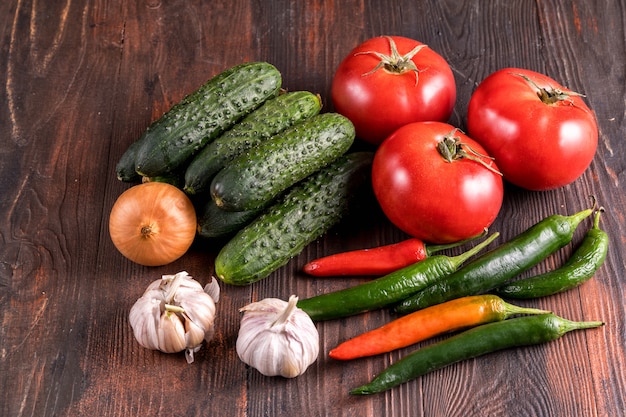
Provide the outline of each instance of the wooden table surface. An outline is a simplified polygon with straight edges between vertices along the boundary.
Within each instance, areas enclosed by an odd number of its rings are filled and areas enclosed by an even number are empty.
[[[2,416],[300,416],[623,416],[626,411],[624,292],[626,183],[626,4],[625,0],[469,1],[245,1],[241,0],[43,1],[6,0],[0,4],[0,78],[3,87],[0,114],[0,410]],[[329,93],[332,76],[341,59],[362,40],[382,34],[404,35],[426,43],[448,60],[455,74],[459,97],[450,123],[463,128],[471,91],[491,72],[509,65],[543,72],[584,95],[599,121],[599,145],[591,166],[575,183],[550,192],[531,192],[507,186],[503,208],[492,229],[508,239],[551,213],[570,214],[589,206],[591,194],[607,209],[601,224],[610,233],[611,247],[605,263],[592,280],[569,292],[520,304],[544,308],[573,320],[604,320],[605,327],[569,334],[549,344],[500,352],[444,368],[380,395],[357,397],[347,393],[416,347],[348,363],[330,360],[326,353],[340,341],[392,319],[391,311],[378,311],[347,319],[320,323],[321,355],[302,377],[291,379],[265,377],[241,363],[234,352],[242,305],[266,297],[308,296],[357,283],[358,279],[309,279],[299,271],[306,261],[336,251],[394,242],[406,237],[381,216],[337,227],[267,279],[247,287],[222,287],[214,340],[202,348],[190,366],[181,354],[164,354],[144,349],[135,341],[127,319],[130,307],[151,281],[183,269],[203,283],[209,280],[217,247],[197,244],[184,257],[167,266],[152,268],[135,265],[117,253],[108,235],[108,214],[117,196],[129,186],[116,180],[114,166],[123,152],[155,118],[216,73],[243,61],[262,60],[273,64],[282,72],[286,89],[319,92],[325,100],[325,111],[332,110]],[[573,249],[569,246],[531,271],[540,272],[559,266]],[[582,229],[575,235],[574,244],[582,239]]]

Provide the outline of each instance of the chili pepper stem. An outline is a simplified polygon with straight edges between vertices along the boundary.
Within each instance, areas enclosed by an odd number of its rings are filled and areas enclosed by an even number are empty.
[[[582,322],[572,321],[561,318],[559,321],[559,330],[560,334],[564,334],[576,330],[580,330],[594,328],[603,326],[605,323],[602,321],[580,321]]]
[[[602,207],[600,207],[597,212],[594,218],[593,223],[593,229],[599,229],[600,215],[604,212],[604,208]]]
[[[499,232],[494,232],[491,236],[487,237],[484,241],[478,244],[473,248],[459,255],[448,258],[452,264],[456,268],[462,264],[470,258],[475,255],[481,251],[492,242],[500,235]]]
[[[486,229],[481,234],[471,237],[467,239],[460,240],[460,241],[447,244],[442,244],[432,245],[430,244],[425,246],[426,252],[428,256],[448,249],[452,249],[463,245],[476,239],[484,236],[488,233]]]
[[[570,216],[568,216],[570,220],[572,225],[578,225],[583,220],[588,217],[594,212],[593,208],[589,208],[581,211]]]
[[[530,315],[541,314],[547,314],[551,311],[540,309],[523,307],[503,302],[504,313],[506,317],[517,315],[526,314]]]

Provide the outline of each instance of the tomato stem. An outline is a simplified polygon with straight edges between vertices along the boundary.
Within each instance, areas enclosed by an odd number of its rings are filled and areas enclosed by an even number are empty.
[[[412,59],[421,49],[427,46],[423,44],[418,45],[405,55],[400,55],[394,40],[390,37],[387,36],[392,54],[386,55],[376,51],[371,51],[359,52],[354,55],[374,55],[380,59],[379,63],[371,70],[361,75],[363,76],[367,76],[375,72],[381,68],[383,68],[390,73],[395,74],[403,74],[408,71],[413,71],[415,75],[415,86],[418,82],[418,75],[419,71]]]
[[[462,142],[458,136],[453,136],[461,129],[456,128],[451,132],[444,136],[443,140],[438,143],[437,148],[441,156],[448,162],[452,162],[456,160],[469,159],[479,163],[491,171],[501,176],[503,176],[501,172],[492,166],[492,164],[484,161],[484,157],[493,161],[494,158],[480,153],[476,151],[466,143]]]
[[[584,97],[584,95],[576,92],[570,91],[564,91],[558,88],[554,88],[550,87],[546,88],[540,87],[529,77],[523,74],[512,73],[522,78],[530,85],[538,90],[537,95],[542,102],[549,105],[555,104],[564,101],[568,100],[572,96]]]

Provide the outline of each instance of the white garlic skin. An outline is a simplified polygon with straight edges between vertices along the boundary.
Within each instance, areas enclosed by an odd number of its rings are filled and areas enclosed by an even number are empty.
[[[130,310],[129,319],[135,337],[139,344],[148,349],[157,350],[167,353],[173,353],[185,350],[188,363],[193,362],[193,353],[199,349],[202,342],[210,340],[214,334],[214,321],[216,308],[214,299],[203,289],[201,285],[183,271],[174,275],[165,275],[159,280],[152,282]],[[220,294],[213,285],[213,293]]]
[[[245,306],[240,311],[244,312],[241,322],[236,345],[237,354],[242,361],[267,376],[282,376],[286,378],[292,378],[303,374],[310,365],[317,359],[319,352],[319,334],[311,318],[302,310],[296,307],[297,297],[292,295],[288,302],[274,298],[268,298]]]

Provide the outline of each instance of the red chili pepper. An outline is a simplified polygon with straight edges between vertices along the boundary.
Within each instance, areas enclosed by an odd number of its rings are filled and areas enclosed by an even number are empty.
[[[304,265],[303,270],[307,274],[320,277],[332,276],[377,275],[382,276],[422,260],[436,252],[455,247],[467,242],[467,240],[451,244],[427,246],[424,242],[414,237],[397,243],[368,249],[363,249],[339,253],[316,259]]]
[[[399,318],[371,331],[366,332],[344,342],[329,352],[331,358],[341,360],[347,360],[384,353],[408,346],[448,332],[476,326],[481,324],[504,320],[513,315],[522,314],[544,314],[548,311],[531,308],[520,307],[507,303],[498,296],[486,294],[475,296],[469,296],[456,299],[429,307]]]

